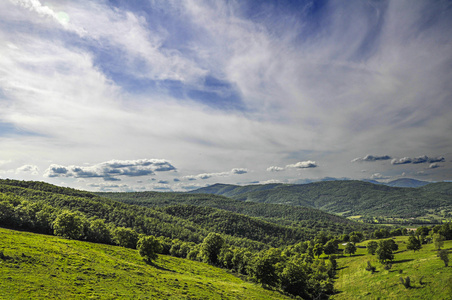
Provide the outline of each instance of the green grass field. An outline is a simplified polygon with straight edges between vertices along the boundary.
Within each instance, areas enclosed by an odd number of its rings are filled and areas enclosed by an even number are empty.
[[[359,248],[356,254],[350,257],[348,256],[338,259],[339,271],[334,287],[340,292],[330,299],[409,299],[448,300],[452,299],[452,267],[445,267],[443,261],[438,258],[433,244],[423,245],[423,248],[419,251],[406,250],[406,244],[408,237],[398,237],[395,239],[400,248],[396,252],[394,261],[390,270],[385,270],[382,265],[378,261],[375,255],[368,255],[366,249]],[[410,276],[412,288],[405,288],[400,281],[401,276],[405,277]],[[376,272],[372,274],[370,271],[366,271],[367,261],[370,261],[372,265],[376,267]],[[452,252],[452,241],[446,241],[443,248]],[[452,265],[452,254],[449,254],[451,261],[448,265]],[[366,245],[367,241],[359,245]],[[419,282],[422,278],[422,284]]]
[[[290,299],[277,292],[266,290],[255,284],[244,281],[221,269],[202,263],[160,255],[154,265],[148,265],[143,262],[137,251],[120,247],[64,239],[57,237],[10,230],[0,228],[0,250],[5,256],[0,262],[0,299],[167,299]]]

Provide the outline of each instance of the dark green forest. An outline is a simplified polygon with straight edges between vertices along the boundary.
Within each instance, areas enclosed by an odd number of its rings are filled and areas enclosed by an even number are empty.
[[[433,183],[417,188],[402,188],[351,180],[349,181],[329,181],[298,185],[285,185],[281,184],[265,185],[238,186],[219,184],[192,191],[196,193],[203,193],[221,195],[243,201],[291,205],[292,206],[300,206],[318,209],[330,213],[346,216],[363,216],[372,218],[377,217],[407,219],[407,222],[415,222],[410,218],[423,218],[433,216],[432,220],[444,218],[445,219],[452,219],[452,182]]]

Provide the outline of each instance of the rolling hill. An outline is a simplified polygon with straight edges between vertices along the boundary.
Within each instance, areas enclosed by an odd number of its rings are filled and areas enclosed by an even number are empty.
[[[281,293],[262,288],[258,285],[243,280],[223,270],[204,263],[162,255],[152,264],[145,264],[137,250],[114,246],[64,239],[64,238],[0,228],[0,299],[7,299],[182,299],[291,299]]]
[[[425,217],[431,215],[448,218],[452,217],[452,200],[451,191],[452,183],[446,182],[429,184],[419,188],[402,188],[379,185],[361,181],[326,181],[299,185],[289,185],[233,186],[218,184],[196,190],[192,193],[207,193],[226,196],[242,201],[269,203],[308,207],[318,209],[330,213],[346,216],[353,216],[360,215],[376,217],[412,218]]]

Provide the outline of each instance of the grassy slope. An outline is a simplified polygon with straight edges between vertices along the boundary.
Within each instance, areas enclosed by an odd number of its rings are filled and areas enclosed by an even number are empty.
[[[350,257],[344,257],[338,260],[339,268],[338,277],[335,283],[335,288],[341,292],[334,296],[330,299],[427,299],[452,299],[452,266],[444,267],[444,263],[436,256],[436,252],[433,244],[423,245],[422,250],[414,252],[406,250],[406,242],[409,237],[397,237],[396,241],[399,245],[399,251],[396,252],[392,270],[384,270],[382,266],[377,260],[376,256],[367,255],[366,249],[359,249],[355,255]],[[399,277],[405,277],[409,276],[413,287],[407,290],[401,283]],[[373,274],[365,269],[368,261],[377,268],[377,272]],[[443,248],[452,251],[452,241],[446,241]],[[422,276],[424,284],[418,283]],[[402,269],[402,273],[398,272]],[[367,241],[362,244],[367,244]]]
[[[150,299],[288,299],[281,294],[263,289],[256,285],[242,280],[222,270],[202,263],[160,255],[154,265],[147,265],[141,260],[138,251],[119,247],[64,239],[56,237],[17,231],[0,228],[0,251],[10,258],[0,260],[0,299],[118,299],[127,298]]]

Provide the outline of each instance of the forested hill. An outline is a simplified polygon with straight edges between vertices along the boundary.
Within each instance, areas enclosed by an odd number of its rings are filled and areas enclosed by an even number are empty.
[[[282,184],[266,185],[233,186],[218,184],[196,190],[192,193],[205,193],[228,196],[238,200],[309,207],[319,209],[330,213],[341,214],[345,216],[363,215],[372,216],[398,217],[403,218],[420,217],[441,212],[447,216],[452,212],[452,182],[433,183],[417,188],[402,188],[376,184],[360,181],[325,181],[315,183],[296,185],[286,185]]]
[[[52,232],[52,225],[56,217],[66,210],[83,214],[88,224],[97,219],[101,220],[113,228],[123,227],[132,228],[137,232],[149,235],[161,236],[188,242],[200,243],[210,232],[222,233],[226,241],[231,245],[256,249],[289,245],[300,241],[312,239],[320,229],[335,235],[345,232],[367,229],[371,231],[371,226],[348,221],[342,218],[332,217],[333,221],[329,221],[327,214],[320,220],[316,220],[317,213],[312,216],[300,214],[300,218],[293,215],[294,220],[288,220],[289,225],[254,217],[222,209],[202,207],[171,201],[171,194],[160,193],[161,201],[167,201],[167,205],[159,208],[146,207],[142,204],[138,205],[127,204],[116,201],[87,192],[53,186],[45,183],[9,180],[0,180],[0,226],[48,233]],[[281,210],[278,215],[283,216],[285,211]],[[128,197],[131,193],[119,193]],[[198,198],[193,195],[188,195],[194,199]],[[205,198],[212,195],[200,195]],[[168,196],[168,200],[163,199]],[[196,200],[191,203],[196,204]]]
[[[224,212],[219,213],[228,219],[231,213],[244,215],[280,225],[287,226],[300,227],[304,229],[308,235],[315,235],[318,230],[341,233],[341,231],[348,232],[355,230],[363,230],[361,231],[373,230],[370,226],[350,221],[345,218],[323,212],[319,210],[306,207],[295,207],[287,205],[253,202],[246,202],[216,195],[207,194],[172,193],[166,192],[131,192],[127,193],[95,193],[101,196],[116,200],[124,203],[156,208],[169,213],[174,209],[168,210],[164,207],[171,207],[175,206],[186,205],[218,209]],[[211,211],[217,217],[219,212],[206,209],[197,209],[198,213],[203,214],[207,211]],[[189,219],[197,218],[196,210],[192,209],[193,212]],[[211,226],[218,226],[215,222]]]

